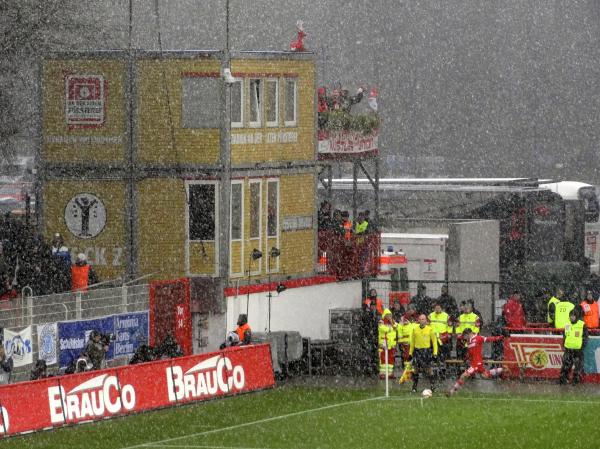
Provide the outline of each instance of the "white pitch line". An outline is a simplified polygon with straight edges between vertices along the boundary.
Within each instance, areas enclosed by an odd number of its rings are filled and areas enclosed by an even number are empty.
[[[205,445],[148,445],[144,447],[155,448],[183,448],[206,449],[277,449],[273,448],[249,447],[227,446]]]
[[[481,397],[459,397],[453,396],[448,400],[478,400],[489,401],[512,402],[516,401],[523,402],[562,403],[585,404],[595,405],[600,406],[600,397],[598,401],[569,400],[551,399],[539,399],[517,398],[519,397],[511,398],[503,398]],[[399,397],[391,397],[388,399],[395,400],[402,400],[405,398]],[[433,399],[443,399],[438,397]]]
[[[379,396],[377,397],[339,403],[330,405],[291,413],[235,425],[181,436],[157,441],[142,443],[137,445],[124,447],[120,449],[131,449],[145,447],[160,447],[161,443],[165,443],[183,439],[207,435],[241,428],[288,418],[291,417],[330,409],[343,406],[362,403],[370,401],[386,399],[385,396]],[[412,397],[407,397],[403,400],[414,400],[420,398]]]

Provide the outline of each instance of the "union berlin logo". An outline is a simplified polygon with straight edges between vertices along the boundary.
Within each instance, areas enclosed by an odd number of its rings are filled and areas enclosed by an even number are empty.
[[[561,368],[562,362],[563,349],[560,343],[522,342],[510,342],[509,346],[515,355],[516,361],[522,363],[526,363],[528,368],[539,370],[550,368]]]

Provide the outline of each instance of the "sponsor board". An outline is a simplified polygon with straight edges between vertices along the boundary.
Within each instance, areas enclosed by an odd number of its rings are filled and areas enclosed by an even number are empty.
[[[269,345],[263,344],[229,348],[221,352],[202,354],[135,365],[131,365],[97,371],[0,386],[1,410],[0,437],[81,422],[86,422],[174,405],[180,403],[198,401],[274,387],[274,380]]]
[[[57,352],[58,330],[58,326],[56,322],[52,323],[37,325],[38,351],[38,359],[44,359],[47,365],[51,365],[57,363]]]
[[[78,75],[74,74],[65,76],[65,95],[66,99],[65,110],[66,123],[71,126],[81,125],[97,127],[104,125],[105,117],[106,82],[102,75]]]
[[[318,131],[318,152],[319,156],[326,155],[355,154],[374,153],[378,152],[378,131],[368,136],[364,136],[362,133],[354,131]]]
[[[525,365],[524,377],[543,378],[559,378],[564,349],[562,344],[563,340],[563,335],[513,334],[504,341],[504,360],[518,362]],[[600,374],[600,337],[590,337],[587,345],[584,349],[584,373],[592,375]],[[518,375],[518,366],[509,366],[514,375]]]

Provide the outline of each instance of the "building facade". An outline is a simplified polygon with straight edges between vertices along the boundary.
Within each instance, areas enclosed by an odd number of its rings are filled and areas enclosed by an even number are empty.
[[[315,273],[316,178],[315,109],[315,64],[311,54],[248,52],[231,55],[230,69],[235,80],[227,84],[228,96],[223,97],[222,54],[218,52],[134,53],[113,52],[97,54],[58,54],[42,61],[42,109],[41,144],[38,155],[38,218],[47,239],[59,231],[73,253],[84,252],[103,280],[148,276],[156,280],[183,277],[217,278],[223,273],[222,260],[228,265],[226,283],[270,276],[304,277]],[[224,98],[230,98],[229,164],[223,164],[223,122]],[[220,204],[222,181],[230,178],[229,213],[224,215]],[[219,244],[228,231],[229,248]],[[262,252],[263,258],[252,258],[253,249]],[[273,247],[280,251],[279,257],[271,257]],[[229,226],[222,224],[223,217],[231,217]],[[224,249],[228,257],[218,257]]]

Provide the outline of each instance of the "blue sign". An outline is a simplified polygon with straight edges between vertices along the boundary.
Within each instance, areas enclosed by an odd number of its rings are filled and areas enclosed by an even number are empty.
[[[111,360],[116,357],[131,356],[141,344],[148,344],[149,334],[149,326],[148,311],[124,314],[114,315],[96,319],[64,322],[58,322],[59,348],[59,364],[61,368],[67,367],[80,356],[89,340],[90,333],[95,330],[105,335],[112,337],[105,360]]]
[[[114,357],[125,356],[131,356],[142,344],[148,344],[149,338],[149,325],[148,312],[142,312],[140,313],[121,314],[114,316],[114,327],[115,341],[113,342],[114,350]]]

